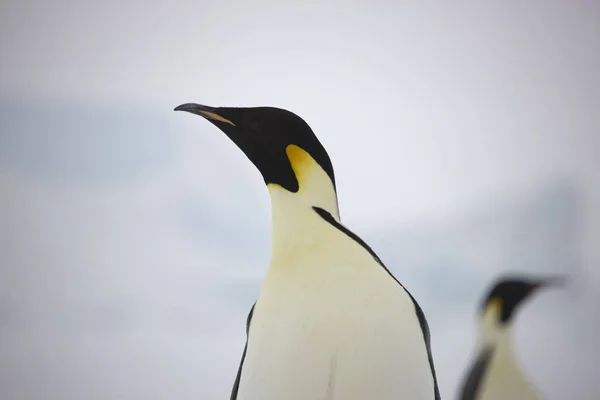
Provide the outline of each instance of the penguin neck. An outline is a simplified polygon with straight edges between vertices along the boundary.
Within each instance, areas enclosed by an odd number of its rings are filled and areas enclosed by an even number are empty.
[[[291,192],[276,184],[267,184],[271,200],[272,222],[272,258],[280,259],[282,255],[296,257],[300,254],[305,254],[304,249],[316,240],[319,240],[319,233],[324,226],[322,219],[315,211],[313,207],[319,207],[331,214],[336,221],[340,221],[339,211],[336,191],[330,177],[315,161],[306,163],[301,171],[295,170],[299,185],[298,192]]]
[[[513,351],[512,332],[512,328],[510,322],[505,324],[499,325],[492,329],[486,327],[480,331],[479,350],[480,354],[491,349],[493,352],[492,367],[496,369],[496,376],[500,376],[503,381],[508,382],[512,385],[516,382],[521,382],[528,387],[530,385],[527,381],[526,377],[521,368],[518,358]]]
[[[512,353],[512,326],[510,321],[503,323],[499,321],[495,313],[486,313],[480,321],[479,332],[479,342],[481,348],[486,348],[493,347],[499,354],[503,354],[509,357]]]

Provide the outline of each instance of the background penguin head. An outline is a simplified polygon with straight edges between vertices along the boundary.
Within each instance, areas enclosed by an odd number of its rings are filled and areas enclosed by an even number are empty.
[[[307,123],[297,115],[289,111],[272,107],[239,108],[213,107],[190,103],[177,106],[176,111],[185,111],[202,116],[221,130],[239,147],[258,169],[267,185],[277,185],[289,192],[295,193],[302,189],[302,185],[309,185],[302,179],[307,177],[305,172],[307,168],[318,166],[325,174],[335,193],[335,181],[333,169],[329,156]]]
[[[542,279],[532,279],[512,277],[498,280],[489,292],[482,304],[480,312],[484,319],[489,319],[500,325],[505,325],[510,323],[520,305],[535,292],[542,288],[562,285],[565,281],[560,277],[554,277]]]

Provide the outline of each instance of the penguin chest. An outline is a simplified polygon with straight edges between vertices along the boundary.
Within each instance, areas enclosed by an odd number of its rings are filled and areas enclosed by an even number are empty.
[[[406,291],[379,266],[375,265],[349,265],[317,266],[302,269],[291,267],[286,270],[269,272],[256,305],[250,327],[247,351],[242,368],[238,400],[360,400],[434,399],[433,381],[422,331],[412,301]]]
[[[490,366],[483,383],[478,398],[482,400],[501,400],[508,399],[531,400],[538,400],[539,398],[534,389],[528,381],[526,377],[522,372],[507,348],[500,345],[491,361]]]

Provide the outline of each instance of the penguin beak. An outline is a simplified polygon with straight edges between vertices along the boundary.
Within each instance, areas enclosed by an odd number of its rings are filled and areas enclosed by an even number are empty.
[[[537,282],[532,285],[532,291],[537,290],[543,288],[561,288],[567,285],[567,279],[562,276],[554,276],[541,280]]]
[[[208,106],[192,103],[187,103],[179,106],[174,109],[174,111],[185,111],[194,114],[199,115],[209,120],[216,121],[229,124],[235,127],[236,125],[231,121],[218,114],[216,108]]]
[[[541,279],[536,282],[531,283],[528,293],[522,299],[532,297],[533,294],[536,293],[542,289],[558,288],[562,288],[566,286],[567,280],[564,276],[553,276]]]
[[[214,107],[193,103],[185,103],[175,108],[174,111],[183,111],[200,116],[207,120],[215,126],[229,138],[251,161],[258,169],[262,174],[272,162],[270,154],[261,148],[260,138],[250,132],[250,135],[244,128],[243,118],[240,112],[241,109],[235,109],[224,107]],[[288,158],[285,158],[286,163]]]

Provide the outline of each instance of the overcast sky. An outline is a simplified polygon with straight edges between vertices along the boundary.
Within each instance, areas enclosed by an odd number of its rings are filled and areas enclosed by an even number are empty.
[[[259,173],[227,138],[202,119],[172,111],[179,103],[194,102],[217,106],[277,106],[299,113],[311,126],[331,155],[336,173],[343,222],[363,237],[421,303],[430,321],[435,358],[443,397],[451,398],[472,355],[475,310],[486,287],[503,271],[569,274],[570,289],[539,294],[519,315],[515,333],[517,354],[546,399],[592,399],[600,390],[598,353],[600,288],[600,133],[600,5],[590,1],[545,1],[442,5],[431,2],[309,2],[293,5],[280,2],[53,1],[7,0],[0,4],[0,393],[1,399],[227,399],[244,343],[245,316],[256,297],[270,254],[270,203]]]

